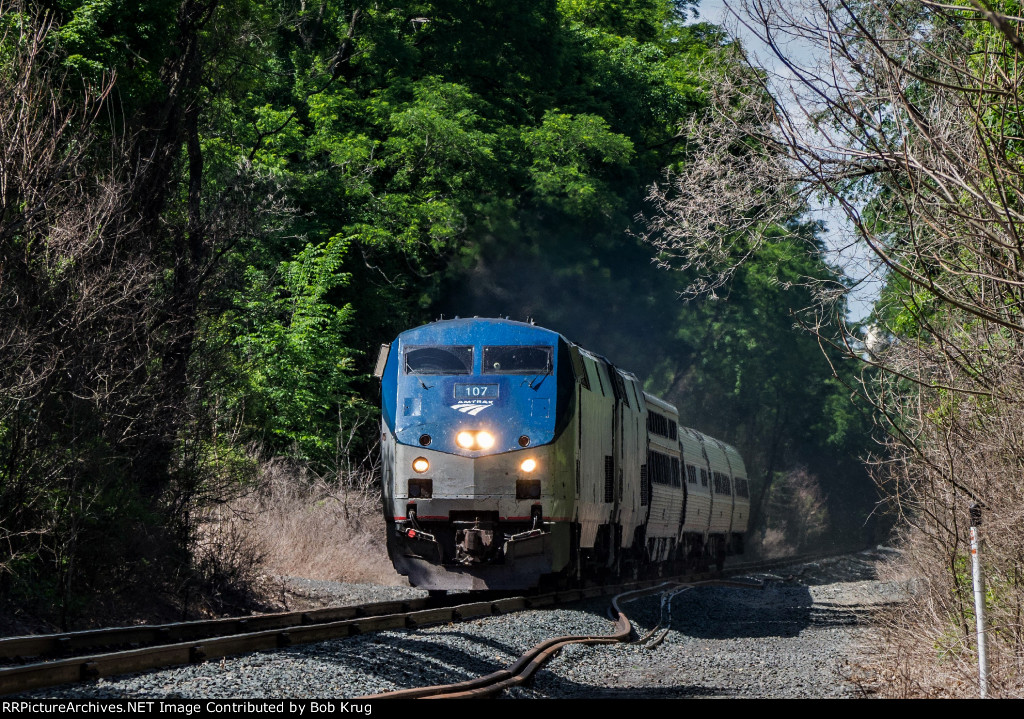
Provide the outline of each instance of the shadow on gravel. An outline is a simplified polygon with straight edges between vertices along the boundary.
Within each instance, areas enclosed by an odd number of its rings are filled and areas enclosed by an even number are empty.
[[[864,620],[863,615],[848,607],[821,602],[814,604],[809,587],[805,584],[771,581],[762,589],[744,589],[724,587],[698,587],[675,596],[669,609],[649,606],[635,618],[638,622],[647,626],[668,625],[670,617],[672,629],[688,636],[707,639],[754,638],[776,637],[785,638],[794,637],[810,626],[825,628],[861,624]]]
[[[435,631],[421,637],[413,633],[396,636],[379,634],[354,637],[322,645],[316,656],[322,663],[334,663],[345,667],[346,672],[362,673],[366,677],[368,686],[379,687],[382,679],[398,688],[420,687],[443,684],[488,674],[506,668],[522,653],[514,645],[462,631]],[[467,651],[464,646],[476,647],[476,651]]]
[[[798,579],[802,583],[809,586],[823,585],[840,581],[845,582],[874,580],[878,579],[877,564],[877,557],[865,557],[856,556],[838,558],[804,564],[794,569],[792,574],[788,575]],[[783,570],[778,573],[786,577],[787,572]]]
[[[735,689],[692,685],[680,685],[663,687],[619,688],[612,687],[598,688],[588,684],[581,684],[558,678],[542,682],[538,679],[537,686],[544,691],[536,691],[531,687],[510,689],[499,698],[515,699],[528,698],[542,698],[550,696],[569,699],[615,699],[619,700],[630,699],[675,699],[689,697],[727,697],[740,695]]]
[[[666,605],[657,594],[622,606],[640,637],[655,627],[669,627],[677,637],[666,640],[668,645],[685,637],[710,640],[749,638],[793,638],[812,625],[820,628],[858,623],[857,614],[840,606],[814,605],[807,585],[771,580],[763,589],[727,587],[695,587],[677,594]],[[437,685],[481,676],[509,667],[526,648],[513,629],[503,636],[490,636],[456,625],[432,628],[429,633],[401,632],[358,636],[292,651],[315,656],[320,663],[342,665],[347,673],[363,674],[367,694],[391,689]],[[735,688],[683,683],[667,686],[620,688],[583,683],[543,672],[548,675],[537,683],[542,695],[623,698],[657,698],[737,695]],[[579,608],[603,616],[607,603],[594,601]],[[536,695],[531,688],[523,688],[524,695]],[[558,633],[553,626],[551,636]]]
[[[706,639],[782,637],[794,637],[815,622],[811,594],[806,586],[781,584],[772,582],[763,589],[744,589],[725,587],[698,587],[675,596],[669,608],[652,607],[636,618],[639,623],[651,626],[658,624],[667,625],[670,617],[672,629],[685,635]]]

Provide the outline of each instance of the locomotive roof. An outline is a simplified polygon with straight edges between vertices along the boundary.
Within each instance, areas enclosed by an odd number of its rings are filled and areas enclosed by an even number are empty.
[[[518,340],[545,341],[554,344],[559,337],[568,342],[560,333],[529,323],[499,318],[457,318],[447,320],[440,320],[408,330],[400,334],[399,338],[403,343],[414,342],[444,342],[459,341],[470,332],[485,332],[495,337],[505,337],[511,341]]]
[[[436,343],[465,342],[467,330],[488,332],[493,341],[540,341],[549,342],[553,345],[560,339],[578,348],[580,352],[596,360],[601,361],[627,379],[639,381],[636,375],[615,365],[603,355],[583,347],[572,341],[559,332],[542,327],[530,322],[523,322],[502,318],[486,318],[478,317],[464,318],[456,317],[452,319],[441,319],[403,332],[397,337],[403,344],[418,343]],[[675,407],[664,402],[666,409],[676,413]]]

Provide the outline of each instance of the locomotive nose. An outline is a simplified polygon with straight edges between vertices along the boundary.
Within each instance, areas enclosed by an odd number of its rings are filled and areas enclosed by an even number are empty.
[[[487,510],[498,510],[502,517],[522,515],[521,509],[513,504],[517,501],[539,498],[548,492],[545,485],[550,474],[549,446],[542,446],[498,454],[469,457],[447,453],[423,447],[399,445],[396,449],[395,499],[424,498],[423,487],[430,483],[430,499],[436,502],[445,500],[445,508],[438,505],[432,515],[447,514],[447,509],[458,509],[469,500],[485,502]]]

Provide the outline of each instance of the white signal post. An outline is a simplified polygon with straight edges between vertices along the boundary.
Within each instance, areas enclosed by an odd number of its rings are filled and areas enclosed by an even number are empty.
[[[970,549],[972,560],[973,579],[975,603],[977,641],[979,668],[979,689],[981,698],[987,698],[988,672],[988,666],[986,650],[984,614],[984,600],[985,596],[984,581],[980,566],[978,529],[981,525],[981,506],[973,502],[970,507],[971,524],[970,529]]]

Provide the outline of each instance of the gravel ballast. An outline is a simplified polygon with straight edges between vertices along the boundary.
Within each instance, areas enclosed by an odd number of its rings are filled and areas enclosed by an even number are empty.
[[[745,577],[764,588],[697,586],[671,595],[657,594],[622,605],[634,625],[637,639],[649,635],[646,641],[623,644],[566,647],[534,677],[529,686],[512,689],[503,696],[514,698],[654,698],[687,697],[805,698],[862,696],[856,685],[849,681],[849,666],[872,636],[866,617],[872,606],[900,600],[900,588],[876,581],[873,568],[879,553],[869,553]],[[509,666],[521,653],[551,636],[609,634],[614,629],[607,613],[608,599],[597,599],[561,608],[529,611],[414,630],[387,631],[136,675],[104,679],[33,692],[22,697],[163,699],[274,698],[351,698],[409,687],[449,683],[487,674]],[[302,589],[335,596],[338,603],[375,601],[422,596],[424,592],[406,587],[383,587],[316,582]]]

